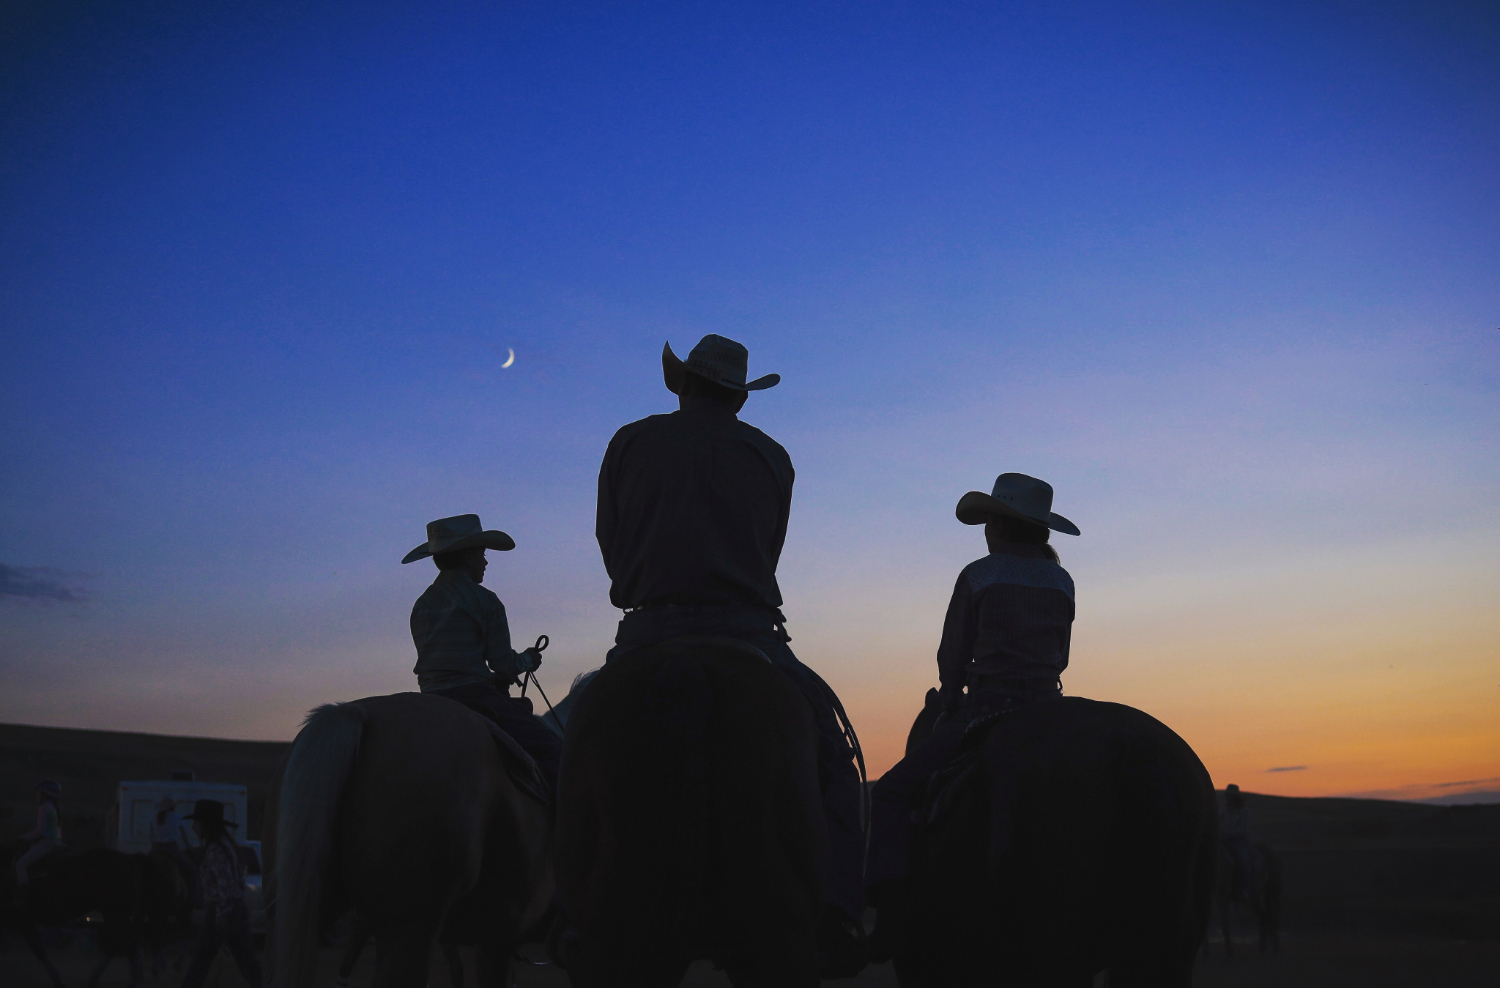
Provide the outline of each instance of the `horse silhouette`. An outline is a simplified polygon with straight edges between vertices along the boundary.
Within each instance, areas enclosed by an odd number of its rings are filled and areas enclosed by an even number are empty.
[[[1215,795],[1208,773],[1190,747],[1162,723],[1128,706],[1067,697],[1021,707],[992,719],[984,733],[971,735],[972,753],[934,780],[935,795],[913,837],[907,919],[893,958],[903,988],[947,986],[1090,986],[1098,971],[1108,970],[1110,988],[1174,988],[1191,984],[1193,962],[1205,934],[1213,894],[1219,842]],[[937,715],[934,690],[908,741],[924,739]]]
[[[455,701],[419,693],[403,693],[326,706],[314,711],[292,745],[268,810],[267,895],[273,913],[269,946],[273,983],[281,988],[313,988],[318,947],[332,923],[351,909],[377,942],[376,988],[421,988],[427,984],[429,957],[436,942],[477,945],[477,979],[482,988],[507,987],[515,946],[538,933],[553,894],[548,806],[515,784],[503,753],[508,749],[491,723]]]
[[[21,852],[19,847],[9,857],[0,884],[0,928],[14,928],[47,972],[54,988],[63,988],[62,977],[48,957],[38,927],[64,925],[97,911],[104,921],[96,926],[98,945],[103,955],[87,979],[90,988],[96,987],[114,957],[125,957],[129,965],[129,987],[139,986],[143,980],[141,944],[145,857],[104,848],[92,848],[77,852],[59,850],[31,867],[31,889],[23,904],[16,904],[16,882],[10,862]]]
[[[675,639],[612,662],[582,691],[568,721],[561,768],[557,843],[557,874],[577,937],[566,954],[570,977],[577,988],[676,986],[694,958],[714,959],[737,987],[812,988],[817,985],[816,933],[823,900],[825,828],[819,797],[813,713],[804,696],[756,649],[730,638],[695,636]]]

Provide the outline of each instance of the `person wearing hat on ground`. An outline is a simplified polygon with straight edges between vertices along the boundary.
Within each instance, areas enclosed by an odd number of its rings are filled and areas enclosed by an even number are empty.
[[[1220,829],[1221,839],[1230,857],[1233,867],[1231,879],[1231,896],[1242,901],[1248,899],[1252,864],[1250,834],[1250,813],[1238,784],[1229,784],[1224,791],[1224,805],[1220,813]]]
[[[29,868],[40,860],[63,846],[58,807],[61,791],[60,785],[52,780],[45,780],[38,784],[37,792],[38,804],[35,829],[19,836],[21,841],[34,841],[31,847],[17,858],[14,866],[18,897],[24,897],[29,890]]]
[[[193,868],[183,849],[188,843],[185,836],[181,819],[175,811],[176,803],[172,796],[164,794],[159,801],[158,810],[150,825],[151,853],[171,860],[178,869],[184,880],[191,884],[193,876]]]
[[[513,650],[505,607],[496,594],[481,585],[487,565],[485,550],[509,551],[516,545],[509,535],[497,530],[484,530],[477,514],[466,514],[432,521],[427,527],[428,540],[407,554],[402,564],[431,556],[440,573],[414,605],[409,623],[418,658],[414,669],[421,692],[452,698],[494,722],[534,758],[555,793],[562,740],[535,717],[530,699],[510,696],[509,687],[540,666],[541,654],[535,647],[518,652]]]
[[[703,337],[683,362],[665,345],[662,357],[666,388],[678,396],[679,410],[626,424],[612,438],[600,469],[595,532],[611,583],[610,602],[625,611],[606,664],[637,650],[682,635],[707,634],[734,637],[761,649],[813,704],[819,735],[819,774],[829,834],[829,908],[823,924],[824,971],[856,969],[863,964],[862,931],[857,925],[862,909],[863,834],[860,819],[860,779],[841,704],[820,677],[797,659],[789,647],[776,571],[787,528],[795,473],[785,448],[737,416],[750,393],[777,385],[780,375],[772,374],[747,382],[748,352],[740,343],[712,334]]]
[[[1074,583],[1048,542],[1050,530],[1079,535],[1076,525],[1051,510],[1053,491],[1049,484],[1017,472],[999,476],[991,494],[971,491],[962,497],[955,512],[960,523],[983,526],[989,554],[967,565],[959,575],[947,611],[937,655],[942,713],[931,735],[882,776],[872,790],[872,836],[867,878],[870,902],[879,910],[871,954],[888,957],[905,892],[913,801],[924,792],[929,779],[957,755],[965,728],[977,718],[1061,696],[1060,676],[1067,666],[1074,609]]]
[[[180,988],[201,988],[221,947],[228,946],[242,975],[252,988],[261,988],[261,968],[252,943],[245,897],[246,875],[239,849],[228,830],[238,825],[224,818],[224,803],[211,799],[200,799],[187,817],[201,841],[203,849],[199,870],[201,899],[204,915],[190,965]]]

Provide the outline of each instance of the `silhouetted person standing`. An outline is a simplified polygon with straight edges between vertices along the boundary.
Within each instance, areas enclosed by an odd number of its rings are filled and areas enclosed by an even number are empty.
[[[1248,898],[1251,874],[1250,811],[1237,784],[1231,784],[1226,787],[1224,795],[1224,805],[1220,813],[1220,835],[1235,868],[1232,878],[1232,896],[1242,899]]]
[[[238,848],[228,829],[238,825],[224,819],[224,804],[210,799],[200,799],[187,817],[202,842],[203,852],[198,874],[204,915],[190,966],[180,988],[201,988],[221,947],[228,946],[242,975],[252,988],[261,988],[261,966],[254,949],[249,928],[249,916],[245,900],[245,868]]]
[[[152,819],[150,826],[151,853],[170,860],[190,887],[193,880],[193,867],[183,848],[188,844],[185,836],[181,819],[175,811],[176,803],[172,796],[166,794],[159,800],[157,813]],[[196,896],[196,890],[191,895]]]
[[[787,530],[794,476],[791,458],[775,440],[736,417],[750,393],[777,385],[775,373],[746,383],[748,352],[740,343],[713,334],[705,336],[683,362],[666,345],[662,358],[666,387],[679,397],[679,411],[645,418],[620,428],[610,443],[600,470],[596,533],[611,584],[611,603],[625,611],[608,663],[637,650],[681,635],[710,634],[734,637],[757,647],[796,684],[814,707],[819,734],[819,771],[830,842],[828,910],[822,933],[826,970],[859,965],[857,921],[862,909],[863,836],[859,818],[860,784],[852,746],[840,724],[842,711],[830,688],[791,652],[775,573]]]

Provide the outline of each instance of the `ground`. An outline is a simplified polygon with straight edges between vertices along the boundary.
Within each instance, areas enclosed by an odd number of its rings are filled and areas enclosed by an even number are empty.
[[[1373,800],[1285,798],[1248,793],[1255,839],[1276,848],[1285,870],[1284,952],[1263,958],[1247,947],[1233,966],[1215,952],[1200,962],[1197,983],[1208,988],[1442,986],[1446,988],[1500,984],[1500,805],[1434,806]],[[0,725],[0,828],[17,832],[31,825],[36,778],[60,779],[66,793],[64,825],[70,844],[81,847],[102,841],[101,822],[120,778],[167,778],[174,769],[191,768],[203,779],[245,782],[251,790],[248,837],[257,837],[264,791],[286,745]],[[48,988],[42,971],[13,935],[0,944],[0,988]],[[81,988],[97,955],[82,946],[57,953],[70,988]],[[517,973],[520,986],[565,986],[565,976],[549,968],[523,968]],[[866,971],[859,979],[833,983],[854,986],[894,986],[889,965]],[[230,961],[222,957],[209,984],[226,988],[243,984]],[[688,985],[724,985],[723,977],[705,967],[692,971]],[[128,975],[123,964],[115,963],[100,988],[122,988]],[[330,950],[324,958],[324,988],[332,988],[337,957]],[[180,974],[152,980],[152,988],[176,988]],[[368,986],[372,952],[354,980]],[[446,988],[444,976],[436,974],[433,988]]]
[[[1469,942],[1420,938],[1329,937],[1286,938],[1280,956],[1260,956],[1248,948],[1232,965],[1216,954],[1201,959],[1195,984],[1202,988],[1447,988],[1494,988],[1500,965],[1500,941]],[[0,954],[0,982],[9,988],[49,988],[44,972],[14,938],[9,938]],[[56,958],[70,988],[81,988],[97,955],[88,950],[60,950]],[[566,988],[568,981],[562,973],[550,968],[527,967],[517,970],[518,988]],[[896,981],[889,964],[867,969],[859,978],[826,984],[854,988],[894,988]],[[242,988],[244,983],[226,953],[219,958],[208,982],[208,988]],[[729,982],[705,964],[692,970],[684,986],[723,986]],[[322,958],[322,986],[333,988],[338,954],[329,949]],[[116,964],[104,977],[100,988],[123,988],[128,978],[124,964]],[[352,979],[358,988],[367,987],[373,958],[366,957]],[[170,972],[147,983],[154,988],[175,988],[182,975]],[[433,988],[446,988],[446,978],[435,965]]]

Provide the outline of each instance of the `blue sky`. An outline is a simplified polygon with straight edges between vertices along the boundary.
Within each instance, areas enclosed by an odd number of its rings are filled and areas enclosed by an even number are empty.
[[[1369,791],[1500,775],[1486,721],[1500,724],[1496,419],[1500,310],[1500,19],[1492,5],[911,4],[391,5],[35,5],[11,13],[0,65],[0,403],[0,563],[21,572],[0,582],[0,720],[283,738],[316,702],[411,687],[407,611],[431,569],[396,564],[431,518],[473,509],[519,542],[489,570],[520,638],[547,632],[550,692],[603,656],[614,621],[591,527],[597,464],[615,427],[673,405],[660,383],[659,348],[718,331],[751,347],[751,373],[781,372],[783,385],[751,399],[744,415],[788,446],[799,476],[782,577],[795,648],[835,683],[885,765],[933,674],[932,651],[954,574],[983,547],[950,513],[958,495],[1012,469],[1048,478],[1084,535],[1059,546],[1081,589],[1071,690],[1138,704],[1184,732],[1215,770],[1270,791]],[[83,602],[35,595],[39,585],[75,587]]]

